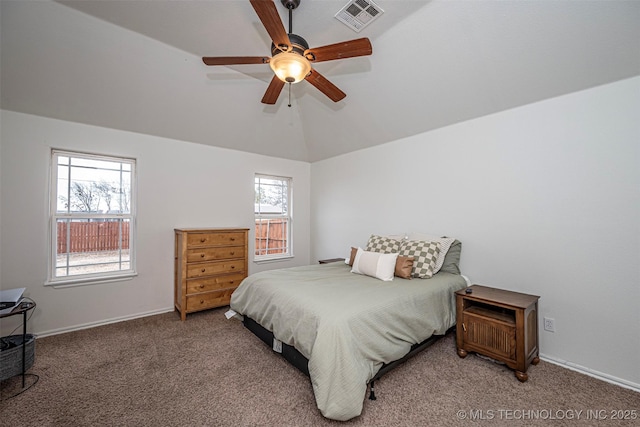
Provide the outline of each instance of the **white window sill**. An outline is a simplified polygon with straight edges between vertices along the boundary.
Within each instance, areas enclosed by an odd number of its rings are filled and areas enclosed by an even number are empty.
[[[253,262],[256,264],[263,264],[276,262],[287,261],[292,259],[295,257],[292,255],[285,255],[287,256],[273,257],[256,259],[255,258]]]
[[[47,281],[43,284],[46,286],[51,286],[55,288],[63,288],[81,286],[117,282],[130,280],[137,276],[137,272],[125,273],[127,274],[109,276],[95,277],[89,277],[70,279],[64,279],[51,281]]]

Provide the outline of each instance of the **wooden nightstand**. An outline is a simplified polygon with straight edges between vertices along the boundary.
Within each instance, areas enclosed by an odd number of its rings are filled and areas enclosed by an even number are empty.
[[[528,379],[527,370],[530,364],[536,365],[539,361],[537,307],[538,296],[525,294],[477,285],[470,286],[471,294],[463,290],[455,292],[457,313],[456,342],[458,355],[463,359],[470,351],[485,355],[502,362],[515,371],[515,375],[519,381],[524,382]]]
[[[335,262],[342,261],[344,262],[345,260],[345,258],[333,258],[329,259],[319,260],[319,264],[323,264]]]

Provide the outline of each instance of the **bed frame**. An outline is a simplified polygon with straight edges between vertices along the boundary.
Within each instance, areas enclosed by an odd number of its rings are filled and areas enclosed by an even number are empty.
[[[370,389],[369,400],[376,400],[374,389],[374,382],[393,369],[433,344],[441,338],[455,330],[455,325],[446,331],[445,335],[433,335],[422,342],[413,345],[408,353],[402,358],[383,365],[370,381]],[[308,368],[308,359],[299,352],[295,347],[282,343],[282,347],[281,356],[307,376],[310,376]],[[272,332],[268,330],[248,316],[244,316],[243,321],[243,325],[270,347],[272,347],[274,342],[274,336]]]

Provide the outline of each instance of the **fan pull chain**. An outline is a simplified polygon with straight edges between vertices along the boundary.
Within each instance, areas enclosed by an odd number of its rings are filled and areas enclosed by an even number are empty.
[[[288,100],[288,107],[291,107],[291,83],[287,84],[289,85]]]

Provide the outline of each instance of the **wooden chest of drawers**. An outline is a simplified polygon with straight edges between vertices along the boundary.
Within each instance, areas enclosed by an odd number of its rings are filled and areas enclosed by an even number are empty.
[[[176,310],[180,313],[182,321],[186,319],[186,314],[207,309],[228,305],[230,301],[231,294],[248,274],[248,229],[240,228],[220,228],[216,229],[175,229],[175,279],[174,302]]]

